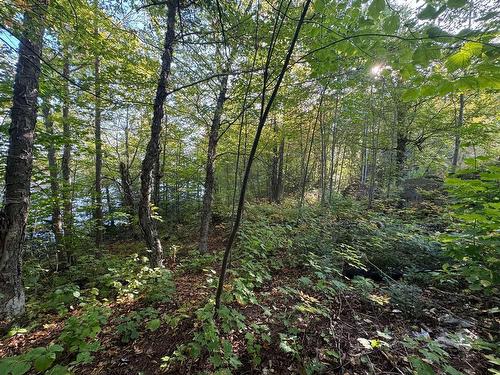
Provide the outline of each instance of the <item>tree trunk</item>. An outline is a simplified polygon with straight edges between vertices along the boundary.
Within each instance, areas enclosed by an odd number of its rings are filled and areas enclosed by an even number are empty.
[[[63,219],[64,247],[68,264],[71,264],[72,258],[72,238],[73,220],[72,209],[71,186],[71,172],[70,168],[72,147],[71,130],[71,126],[69,118],[69,106],[70,102],[69,93],[69,83],[70,65],[67,50],[63,53],[65,53],[63,69],[63,75],[65,78],[63,90],[62,119],[64,144],[61,163],[62,185]]]
[[[162,126],[162,121],[164,114],[164,103],[167,96],[166,86],[169,78],[172,59],[173,47],[175,36],[175,19],[178,1],[176,0],[169,0],[167,3],[167,30],[165,34],[164,47],[161,68],[154,104],[150,138],[142,164],[141,175],[141,187],[139,205],[139,220],[144,236],[145,241],[150,252],[149,258],[152,267],[161,267],[163,262],[163,252],[156,226],[151,214],[151,202],[152,174],[154,166],[160,152],[160,137]]]
[[[407,109],[405,105],[399,102],[396,109],[396,125],[397,129],[396,134],[396,169],[398,177],[396,180],[396,184],[399,185],[406,175],[405,171],[405,167],[407,155],[407,148],[409,141],[409,139],[406,127],[406,121]]]
[[[374,196],[376,179],[377,162],[378,152],[379,136],[380,128],[374,120],[372,131],[372,157],[370,171],[370,178],[368,194],[368,208],[372,208]]]
[[[47,155],[50,179],[51,199],[52,210],[51,215],[51,226],[54,234],[58,261],[58,265],[61,261],[61,254],[64,249],[63,242],[63,233],[62,218],[60,204],[60,193],[58,175],[58,167],[56,157],[56,152],[54,142],[54,136],[53,121],[50,114],[48,99],[43,102],[42,109],[46,131],[49,138],[49,144],[47,147]],[[66,260],[64,255],[63,257],[64,261]]]
[[[160,205],[160,188],[162,175],[161,170],[160,159],[160,155],[161,151],[159,152],[158,153],[157,159],[155,162],[153,174],[153,184],[152,201],[155,207],[159,207]]]
[[[0,214],[0,319],[8,318],[20,315],[24,312],[25,304],[25,296],[23,288],[21,271],[22,265],[22,249],[27,221],[30,196],[30,184],[32,172],[34,131],[37,117],[37,104],[40,72],[41,68],[40,58],[42,50],[45,16],[48,4],[48,0],[28,1],[28,8],[25,13],[23,22],[24,28],[19,47],[19,56],[14,84],[13,101],[11,112],[11,122],[9,130],[9,145],[5,175],[5,189],[3,207]]]
[[[101,185],[102,179],[102,150],[101,127],[101,104],[100,65],[100,58],[97,51],[94,60],[94,70],[95,110],[94,116],[95,136],[95,210],[94,217],[96,230],[95,233],[95,243],[97,250],[101,247],[103,236],[103,221],[102,198],[102,189]],[[97,42],[99,35],[99,29],[97,23],[97,14],[94,32],[95,41]],[[94,0],[96,14],[98,9],[98,0]]]
[[[339,95],[337,95],[335,100],[335,104],[334,117],[332,128],[332,141],[330,158],[329,179],[329,200],[332,200],[333,191],[334,175],[336,171],[335,165],[337,164],[338,159],[335,154],[336,150],[337,142],[337,132],[338,126],[337,121],[338,115],[338,111]]]
[[[108,209],[108,215],[110,218],[110,226],[113,227],[115,226],[115,222],[112,213],[113,213],[113,209],[112,204],[111,197],[109,189],[109,185],[105,187],[106,194],[106,198]]]
[[[452,159],[451,168],[451,173],[455,173],[458,165],[459,156],[461,140],[460,133],[461,127],[463,126],[464,106],[464,95],[460,93],[459,102],[459,111],[458,118],[456,124],[456,129],[454,145],[454,151]]]
[[[327,138],[328,134],[324,125],[323,114],[320,117],[320,134],[321,138],[320,139],[321,151],[320,156],[321,154],[320,163],[320,182],[319,186],[320,190],[320,204],[325,206],[326,198],[326,192],[327,170]]]
[[[272,153],[272,157],[270,173],[269,199],[271,203],[277,203],[279,200],[278,172],[279,166],[279,151],[278,147],[277,140],[278,131],[276,123],[276,117],[273,120],[273,131],[275,136]]]
[[[273,147],[273,159],[271,165],[271,177],[270,196],[269,196],[271,203],[281,203],[281,196],[283,193],[283,168],[285,148],[285,138],[282,133],[279,147],[275,144]],[[278,129],[276,126],[276,120],[274,120],[274,124],[273,128],[275,133],[278,133]]]
[[[214,317],[218,317],[218,312],[220,305],[224,282],[229,262],[232,247],[241,222],[244,206],[246,191],[253,161],[256,153],[262,130],[267,120],[270,111],[279,89],[284,76],[287,69],[308,9],[312,0],[306,0],[296,27],[291,43],[289,47],[282,67],[266,105],[265,98],[266,88],[268,81],[268,71],[273,50],[269,48],[264,74],[261,107],[259,121],[253,143],[251,148],[242,183],[235,220],[227,243],[222,262],[215,299]],[[275,37],[274,33],[270,44],[273,45]]]
[[[209,230],[212,214],[212,203],[215,178],[214,171],[214,165],[219,134],[219,130],[224,103],[226,99],[228,80],[228,75],[224,75],[221,79],[220,87],[215,110],[211,125],[209,137],[207,157],[206,168],[206,174],[204,188],[203,202],[201,218],[199,249],[200,253],[205,253],[208,249],[208,238]]]
[[[277,183],[276,190],[275,195],[276,193],[275,200],[277,204],[281,203],[281,199],[283,194],[284,187],[283,186],[283,179],[284,159],[284,155],[285,139],[284,135],[282,135],[280,145],[278,151],[278,160]]]
[[[342,155],[340,165],[339,177],[338,182],[337,188],[337,192],[340,193],[341,189],[342,176],[344,168],[345,157],[346,151],[346,146],[345,144],[343,148]]]
[[[310,159],[314,141],[316,129],[318,122],[320,121],[321,111],[325,89],[323,89],[320,98],[317,115],[314,123],[311,136],[310,143],[304,168],[302,179],[301,192],[299,204],[299,207],[302,207],[305,195],[305,192],[308,179],[308,175]],[[307,151],[307,143],[305,146]]]
[[[120,162],[119,168],[120,172],[120,176],[122,191],[123,196],[122,197],[123,201],[122,201],[127,213],[132,214],[135,208],[133,195],[131,187],[131,181],[130,176],[129,169],[124,162]]]
[[[361,167],[360,188],[360,192],[363,196],[364,194],[368,175],[368,149],[367,145],[368,129],[368,124],[365,122],[363,130],[363,136],[361,154]]]

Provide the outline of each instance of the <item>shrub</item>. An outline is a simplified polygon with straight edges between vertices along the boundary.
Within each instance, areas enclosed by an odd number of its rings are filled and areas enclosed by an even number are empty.
[[[500,225],[500,187],[498,183],[500,174],[500,166],[498,162],[488,162],[477,168],[470,168],[462,170],[446,180],[446,186],[454,204],[450,206],[455,232],[441,237],[449,256],[455,261],[450,265],[446,265],[445,270],[452,278],[457,274],[465,278],[471,290],[479,290],[492,294],[497,293],[500,282],[500,248],[498,244],[498,229]],[[474,161],[466,160],[469,165],[473,165]]]

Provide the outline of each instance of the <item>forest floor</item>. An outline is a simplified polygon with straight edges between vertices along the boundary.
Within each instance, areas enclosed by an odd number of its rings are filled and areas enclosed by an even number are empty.
[[[279,245],[266,261],[274,264],[262,281],[238,291],[237,275],[233,275],[225,290],[237,297],[226,302],[230,316],[221,316],[217,322],[220,347],[214,347],[212,334],[203,328],[211,319],[200,317],[213,298],[214,275],[217,270],[227,228],[220,225],[210,241],[210,247],[217,256],[207,257],[204,264],[193,263],[192,252],[182,251],[196,245],[186,238],[177,253],[168,259],[176,292],[166,301],[152,304],[141,298],[117,298],[106,301],[112,312],[97,334],[101,349],[92,353],[94,359],[89,363],[75,363],[71,372],[78,374],[194,374],[198,373],[271,374],[434,374],[493,374],[494,349],[498,326],[498,306],[490,299],[429,283],[412,289],[411,284],[388,279],[374,281],[368,277],[349,278],[324,266],[319,258],[309,259],[309,263],[291,261],[289,250]],[[31,348],[47,346],[57,341],[69,316],[79,317],[81,309],[73,306],[66,315],[52,313],[44,316],[26,332],[20,331],[0,339],[0,358],[26,353]],[[129,340],[123,340],[123,317],[142,311],[153,306],[160,323],[150,331],[140,324],[131,329],[138,334]],[[135,240],[126,240],[107,244],[109,254],[120,253],[125,249],[136,249],[142,245]],[[57,362],[70,365],[75,355],[65,351]],[[275,229],[272,216],[266,224],[271,235]],[[237,258],[234,263],[238,266],[246,258]],[[246,293],[248,300],[240,296]],[[299,226],[295,230],[304,230]]]

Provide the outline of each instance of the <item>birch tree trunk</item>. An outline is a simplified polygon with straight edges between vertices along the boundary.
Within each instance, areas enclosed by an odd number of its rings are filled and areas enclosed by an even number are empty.
[[[9,145],[5,175],[5,189],[3,207],[0,213],[0,319],[8,318],[20,315],[24,312],[25,304],[25,294],[23,289],[21,272],[22,266],[22,250],[27,222],[30,197],[30,185],[32,172],[34,131],[37,117],[37,104],[41,63],[40,57],[42,52],[45,16],[48,5],[48,0],[27,1],[27,9],[24,15],[23,24],[24,28],[19,47],[19,57],[16,69],[9,133]]]
[[[146,244],[150,253],[150,265],[153,267],[161,267],[163,264],[163,253],[160,240],[155,223],[152,218],[151,205],[152,175],[155,163],[158,158],[160,151],[160,137],[162,126],[162,120],[164,116],[164,103],[167,96],[166,87],[170,73],[175,35],[175,18],[178,4],[177,0],[169,0],[167,3],[167,30],[165,34],[164,47],[161,68],[154,103],[150,138],[142,164],[141,173],[141,185],[139,205],[139,220]]]

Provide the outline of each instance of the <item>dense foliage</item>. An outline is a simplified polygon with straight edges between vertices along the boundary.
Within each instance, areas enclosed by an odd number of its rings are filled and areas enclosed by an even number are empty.
[[[0,226],[0,375],[19,374],[291,373],[308,374],[363,373],[466,374],[498,373],[500,254],[499,56],[498,3],[486,0],[427,0],[415,3],[395,0],[208,1],[8,0],[0,8],[0,170],[3,198]]]

